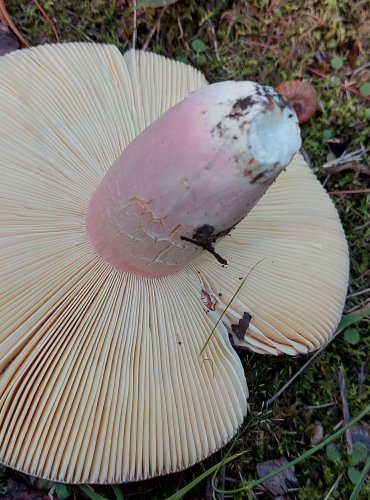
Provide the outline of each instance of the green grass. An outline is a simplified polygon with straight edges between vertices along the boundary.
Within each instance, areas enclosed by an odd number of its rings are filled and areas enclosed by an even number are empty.
[[[136,45],[199,66],[210,81],[230,79],[251,79],[275,86],[285,79],[301,78],[310,80],[317,89],[321,110],[302,127],[303,145],[317,175],[329,191],[368,189],[368,177],[353,170],[345,170],[328,176],[321,167],[330,152],[325,138],[330,135],[346,141],[348,150],[353,151],[362,145],[369,147],[370,126],[369,113],[370,103],[363,98],[339,86],[338,82],[353,84],[353,88],[358,89],[362,82],[370,80],[370,69],[364,64],[368,61],[370,32],[366,8],[367,2],[354,0],[310,0],[306,2],[257,0],[243,1],[210,0],[202,2],[181,1],[164,9],[139,9],[137,13],[137,30]],[[340,334],[278,399],[267,412],[262,409],[263,404],[306,362],[307,358],[269,358],[245,353],[241,354],[250,390],[250,413],[240,433],[231,444],[233,453],[245,452],[225,465],[225,477],[247,480],[255,479],[255,467],[258,462],[283,456],[291,461],[311,448],[310,442],[315,428],[320,423],[326,436],[331,435],[342,418],[338,380],[339,365],[344,365],[351,417],[364,410],[370,399],[369,384],[360,385],[361,374],[369,365],[369,319],[354,324],[360,336],[359,344],[351,345]],[[42,0],[41,4],[56,27],[62,41],[92,41],[115,44],[123,51],[131,46],[133,35],[133,8],[122,0],[84,0],[77,2],[70,0]],[[350,295],[370,288],[370,275],[362,276],[370,267],[370,193],[332,195],[340,214],[350,247],[351,263]],[[341,459],[333,463],[323,449],[295,467],[300,489],[293,496],[302,500],[322,499],[334,485],[330,498],[349,499],[354,487],[346,472],[351,460],[346,453],[343,440],[338,440]],[[94,487],[94,493],[107,498],[143,498],[158,499],[170,496],[220,461],[227,451],[229,446],[212,458],[188,470],[170,477],[126,485],[114,490],[110,487]],[[53,33],[32,0],[7,0],[6,4],[18,27],[32,45],[55,42]],[[348,297],[346,312],[370,303],[369,292]],[[203,480],[188,494],[187,498],[205,498],[205,484]],[[86,498],[87,492],[74,486],[66,490],[78,498]],[[370,487],[368,483],[363,485],[358,497],[364,500],[370,497]],[[343,67],[335,69],[330,63],[336,55],[342,59]],[[236,484],[226,481],[217,485],[226,489],[234,489]],[[363,155],[362,163],[369,164],[369,151]],[[328,77],[324,78],[312,72],[312,67]],[[4,472],[0,469],[0,484],[4,484]],[[5,475],[12,476],[12,471],[8,470]]]

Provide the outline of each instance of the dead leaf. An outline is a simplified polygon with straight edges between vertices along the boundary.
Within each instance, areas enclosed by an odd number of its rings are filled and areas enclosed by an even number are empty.
[[[275,497],[285,495],[289,489],[298,487],[298,482],[294,472],[294,466],[288,468],[283,472],[263,482],[262,485],[265,489],[268,492]],[[272,472],[276,469],[288,463],[288,460],[284,457],[281,458],[270,460],[257,464],[256,471],[259,478],[260,478]]]
[[[233,332],[239,340],[243,340],[247,329],[248,329],[250,321],[251,321],[252,317],[248,312],[244,312],[243,315],[242,319],[240,319],[238,324],[234,324],[230,326]]]
[[[19,43],[17,38],[12,31],[1,23],[0,24],[0,56],[1,56],[16,50],[19,49]]]
[[[318,421],[315,426],[313,432],[310,442],[311,446],[315,446],[321,442],[323,438],[324,434],[323,427]]]

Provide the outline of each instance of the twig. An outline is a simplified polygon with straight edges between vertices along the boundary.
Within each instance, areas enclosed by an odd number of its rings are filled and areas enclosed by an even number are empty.
[[[217,37],[214,26],[211,20],[209,19],[207,19],[207,31],[209,32],[209,36],[213,43],[215,55],[217,60],[220,61],[220,57],[219,53]]]
[[[319,409],[323,409],[333,407],[337,405],[337,403],[335,402],[330,402],[324,404],[318,405],[304,406],[305,409],[315,410]]]
[[[51,20],[50,18],[39,3],[38,0],[33,0],[34,3],[39,10],[46,21],[49,25],[53,32],[57,43],[60,43],[60,38],[56,28],[54,24]]]
[[[155,32],[156,32],[160,25],[161,20],[164,14],[167,10],[167,6],[160,11],[160,12],[157,20],[152,28],[149,33],[143,45],[142,50],[147,50],[149,44]]]
[[[354,189],[352,190],[347,190],[329,191],[328,194],[342,195],[343,194],[355,194],[370,193],[370,189]]]
[[[365,100],[370,102],[370,97],[363,94],[358,90],[357,89],[345,84],[341,83],[339,83],[339,87],[343,90],[351,92],[357,96],[362,98]],[[308,71],[321,77],[325,79],[328,79],[329,77],[330,76],[316,69],[311,67],[307,67],[307,71]]]
[[[359,277],[355,278],[356,282],[358,280],[364,279],[363,278],[369,274],[370,274],[370,267],[369,269],[360,275]]]
[[[344,151],[343,153],[340,157],[336,158],[333,160],[323,164],[322,167],[324,169],[329,169],[338,165],[352,162],[357,161],[361,161],[363,157],[366,153],[368,150],[362,147],[362,148],[356,150],[352,152],[350,152]]]
[[[340,391],[340,395],[342,404],[343,421],[346,426],[350,420],[350,416],[347,395],[346,382],[343,364],[341,364],[339,370],[338,375],[338,379]],[[351,429],[347,429],[345,432],[345,437],[347,452],[350,456],[354,448],[353,447]]]
[[[354,297],[370,292],[370,288],[366,288],[368,289],[358,291],[350,294],[346,297],[350,298]]]
[[[137,33],[137,0],[134,0],[134,6],[133,4],[134,9],[133,18],[133,26],[132,43],[132,47],[134,51],[136,47]]]
[[[339,484],[344,474],[344,472],[342,471],[328,492],[323,500],[329,500],[331,494],[335,491]]]

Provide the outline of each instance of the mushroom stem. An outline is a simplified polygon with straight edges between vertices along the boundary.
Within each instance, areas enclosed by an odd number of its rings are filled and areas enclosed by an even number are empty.
[[[91,243],[102,257],[117,269],[152,278],[167,275],[177,271],[205,251],[212,252],[221,263],[227,262],[214,251],[214,244],[244,218],[301,146],[296,114],[273,89],[251,82],[223,82],[211,85],[193,94],[172,108],[141,133],[123,152],[111,167],[92,196],[86,216],[86,230]]]

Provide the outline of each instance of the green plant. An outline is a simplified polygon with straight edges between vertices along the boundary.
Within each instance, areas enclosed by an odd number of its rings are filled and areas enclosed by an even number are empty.
[[[194,61],[197,66],[204,66],[206,63],[206,57],[205,52],[207,49],[207,47],[204,42],[200,39],[194,39],[191,45],[193,50],[195,54],[193,58]]]

